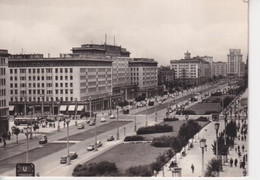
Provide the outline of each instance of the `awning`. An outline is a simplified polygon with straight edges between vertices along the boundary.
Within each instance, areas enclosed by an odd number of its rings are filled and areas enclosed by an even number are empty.
[[[60,111],[66,111],[67,107],[67,105],[61,105],[60,107]]]
[[[78,111],[83,111],[84,107],[84,105],[78,105],[77,110]]]
[[[14,111],[14,106],[9,106],[9,111]]]
[[[69,107],[68,111],[75,111],[75,107],[77,106],[74,105],[69,105]]]

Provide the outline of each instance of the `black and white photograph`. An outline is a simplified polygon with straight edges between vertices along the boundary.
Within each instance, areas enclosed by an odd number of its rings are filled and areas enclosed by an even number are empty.
[[[164,178],[175,177],[248,177],[249,167],[249,108],[248,102],[249,92],[248,86],[249,76],[249,2],[245,0],[18,0],[0,0],[0,177],[142,177]]]

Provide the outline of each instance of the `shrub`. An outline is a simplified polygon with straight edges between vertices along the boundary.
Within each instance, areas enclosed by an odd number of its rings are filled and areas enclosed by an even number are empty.
[[[220,92],[215,92],[217,93],[212,93],[211,96],[221,96],[223,94]]]
[[[197,121],[205,122],[209,121],[207,117],[200,116],[200,117],[195,120]]]
[[[221,164],[221,159],[216,159],[214,158],[210,160],[206,168],[205,177],[214,177],[218,176],[219,173],[221,169],[222,163]]]
[[[124,140],[125,141],[141,141],[145,139],[141,136],[136,135],[134,136],[126,136]]]
[[[142,127],[137,130],[137,134],[147,134],[156,133],[169,132],[173,131],[173,127],[165,124],[163,125],[156,125],[152,126]]]
[[[175,117],[169,118],[167,118],[167,117],[162,120],[165,122],[176,121],[180,120],[179,119]]]
[[[187,115],[196,115],[195,111],[191,110],[184,110],[182,113],[182,114]]]
[[[138,166],[133,166],[127,169],[126,170],[125,172],[126,176],[131,176],[129,177],[134,176],[149,177],[151,177],[153,175],[153,171],[150,165],[142,165]]]
[[[207,115],[216,113],[220,113],[216,111],[207,111],[203,114]]]
[[[171,142],[172,138],[173,137],[167,136],[160,136],[162,137],[153,138],[153,140],[151,144],[152,146],[157,147],[170,147]]]
[[[118,169],[115,163],[114,162],[102,161],[98,163],[82,164],[84,165],[80,164],[75,167],[72,174],[74,176],[114,176],[118,175]]]

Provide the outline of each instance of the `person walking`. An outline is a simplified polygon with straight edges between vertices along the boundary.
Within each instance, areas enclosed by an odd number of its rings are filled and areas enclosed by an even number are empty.
[[[244,153],[245,148],[244,144],[243,146],[242,144],[242,150]]]
[[[230,162],[230,167],[234,166],[233,165],[233,159],[231,157]]]
[[[237,167],[238,159],[237,161],[237,157],[234,162],[235,167]]]
[[[194,170],[195,168],[193,164],[191,166],[192,173],[194,173]]]

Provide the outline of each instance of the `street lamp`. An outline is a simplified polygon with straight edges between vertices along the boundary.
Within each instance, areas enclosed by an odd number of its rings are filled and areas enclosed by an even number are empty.
[[[202,150],[202,176],[204,176],[204,149],[206,146],[206,139],[202,138],[200,141],[200,146]]]
[[[43,99],[40,100],[42,100],[41,111],[42,116],[44,113],[44,99],[45,95],[43,94],[42,94],[39,96]]]
[[[96,127],[97,129],[96,122],[96,118],[97,114],[98,113],[94,112],[94,116],[95,128],[95,141],[94,146],[95,144],[94,150],[97,151],[97,132]]]
[[[117,109],[117,132],[116,137],[118,141],[119,139],[119,127],[118,114],[119,107],[115,108]]]
[[[227,118],[227,114],[225,110],[224,112],[224,120],[225,124],[224,137],[224,145],[226,145],[226,130]]]
[[[136,133],[137,128],[136,119],[136,109],[135,112],[135,119],[134,130]]]
[[[155,122],[157,122],[157,105],[155,104],[157,101],[157,97],[155,95],[155,100],[154,104],[155,108]]]
[[[70,154],[69,149],[69,127],[70,119],[68,118],[67,117],[65,121],[67,125],[67,154],[68,152],[67,157],[67,165],[70,165],[70,161],[69,152]]]
[[[219,123],[215,123],[216,137],[216,156],[218,159],[218,132],[220,124]]]
[[[90,102],[89,108],[90,112],[90,120],[91,122],[91,118],[92,114],[91,115],[92,111],[91,113],[92,108],[91,101],[91,97],[88,98],[88,99]]]
[[[28,123],[27,126],[24,130],[25,130],[26,142],[26,163],[30,162],[29,161],[29,150],[28,137],[30,133],[31,135],[31,127],[30,129]]]
[[[147,104],[148,100],[146,100],[146,105],[145,103],[146,109],[146,117],[145,126],[148,126],[147,115],[147,108],[148,102]]]

